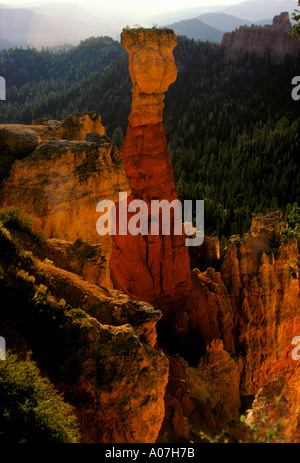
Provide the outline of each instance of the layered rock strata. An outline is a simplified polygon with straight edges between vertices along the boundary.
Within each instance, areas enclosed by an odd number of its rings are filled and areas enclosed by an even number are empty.
[[[107,291],[86,281],[81,277],[59,267],[59,259],[54,262],[42,258],[40,248],[45,251],[53,245],[50,239],[35,245],[35,237],[25,232],[20,233],[0,226],[1,305],[0,332],[5,338],[9,349],[18,352],[23,357],[30,351],[39,368],[53,383],[57,389],[75,409],[80,429],[81,441],[86,443],[111,442],[155,442],[164,417],[164,395],[168,374],[168,361],[164,354],[153,347],[156,343],[155,324],[162,314],[147,303],[133,301],[117,291]]]
[[[259,26],[261,25],[243,26],[234,31],[224,34],[221,44],[224,48],[227,56],[234,59],[246,53],[255,53],[262,56],[268,51],[273,59],[278,61],[283,59],[287,55],[297,56],[300,52],[300,39],[290,37],[289,32],[292,28],[288,13],[284,12],[279,15],[274,17],[272,25]]]
[[[12,165],[15,160],[24,158],[37,148],[40,143],[51,138],[69,140],[84,140],[87,134],[95,132],[102,136],[105,135],[105,130],[101,122],[101,116],[97,112],[75,113],[70,115],[61,121],[57,121],[44,118],[34,121],[32,125],[10,124],[0,124],[0,151],[1,155],[0,164],[0,182],[8,175]]]
[[[4,153],[16,152],[16,144],[29,153],[24,159],[16,160],[11,168],[9,176],[3,181],[0,196],[0,206],[19,206],[34,219],[34,229],[43,231],[48,237],[73,242],[79,239],[102,248],[101,270],[98,282],[104,286],[111,287],[109,264],[111,249],[111,240],[109,236],[98,236],[96,225],[99,215],[96,211],[97,203],[104,198],[116,202],[119,198],[119,191],[131,193],[120,154],[106,135],[99,115],[93,114],[73,115],[60,122],[54,121],[38,121],[38,125],[28,126],[0,126],[0,137],[2,141]],[[95,283],[95,273],[85,272],[91,279]],[[86,132],[91,129],[99,131],[91,133]],[[27,145],[28,136],[31,142]]]
[[[156,30],[134,29],[121,33],[121,43],[129,54],[129,69],[133,85],[132,94],[132,104],[126,136],[121,151],[127,176],[132,193],[128,200],[128,204],[135,199],[145,201],[150,216],[151,200],[165,200],[172,202],[177,196],[163,123],[163,107],[164,93],[176,78],[177,72],[172,51],[177,44],[174,32],[168,29]],[[189,259],[184,237],[175,235],[171,232],[170,236],[154,236],[149,228],[148,236],[113,236],[113,248],[110,264],[113,274],[122,287],[143,300],[152,302],[166,296],[187,294],[191,286],[190,280]]]
[[[196,377],[211,381],[205,372],[208,367],[209,375],[213,375],[217,364],[213,358],[218,360],[218,377],[223,379],[214,393],[210,390],[218,404],[219,409],[226,410],[230,392],[225,387],[225,376],[222,369],[234,375],[235,389],[235,399],[239,394],[242,407],[251,408],[251,402],[257,393],[259,398],[253,403],[254,410],[261,409],[262,398],[268,389],[268,405],[266,409],[270,415],[269,423],[281,420],[281,409],[283,405],[277,406],[276,398],[277,390],[273,385],[276,378],[281,377],[282,391],[278,396],[290,403],[282,420],[285,434],[290,435],[296,432],[299,405],[300,379],[300,364],[292,358],[292,338],[299,335],[300,325],[299,313],[300,307],[299,279],[292,276],[288,269],[288,264],[295,267],[299,254],[297,240],[293,238],[286,242],[282,240],[282,231],[286,226],[280,213],[272,213],[265,217],[261,215],[253,219],[251,230],[242,239],[238,236],[231,237],[221,257],[221,264],[218,272],[211,268],[202,273],[198,270],[194,271],[195,283],[198,288],[199,304],[191,308],[189,315],[189,329],[203,339],[207,346],[207,361],[202,357],[196,370],[190,370],[191,394],[197,397],[196,392],[200,384]],[[232,411],[227,410],[227,415],[233,417],[240,409],[237,402],[231,398]],[[262,413],[249,412],[249,422],[258,423]],[[209,345],[217,339],[223,343],[218,355],[215,343],[213,351]],[[225,367],[229,361],[226,357],[228,351],[232,357],[232,367]],[[219,379],[215,377],[214,384],[218,383]],[[285,426],[289,418],[290,424]],[[272,389],[274,394],[271,400]],[[264,427],[262,419],[260,423]]]

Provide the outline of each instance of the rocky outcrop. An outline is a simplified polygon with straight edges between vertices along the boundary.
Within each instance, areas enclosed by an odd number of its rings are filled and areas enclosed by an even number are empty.
[[[288,32],[292,27],[289,17],[289,13],[284,12],[279,15],[274,17],[272,25],[259,26],[261,25],[243,26],[234,31],[224,34],[221,44],[224,47],[226,55],[232,59],[236,59],[240,56],[246,53],[255,53],[262,56],[269,50],[270,56],[275,60],[281,60],[287,55],[297,56],[300,52],[300,39],[291,37]]]
[[[9,230],[0,225],[1,308],[0,329],[10,350],[16,350],[22,357],[30,350],[41,371],[51,380],[59,392],[64,394],[65,400],[74,406],[79,423],[82,442],[132,442],[155,442],[164,417],[164,394],[168,376],[168,360],[162,352],[153,347],[156,343],[156,323],[162,314],[148,304],[131,300],[125,295],[116,291],[109,291],[89,283],[77,275],[59,267],[59,261],[42,260],[40,250],[52,246],[52,240],[39,241],[39,246],[33,246],[36,237],[25,232],[19,233],[13,228]]]
[[[43,118],[33,121],[32,125],[40,130],[40,135],[43,139],[48,138],[52,138],[68,140],[84,140],[88,133],[96,133],[100,136],[105,136],[105,129],[102,124],[101,116],[96,112],[89,112],[87,113],[73,113],[61,121],[59,121]]]
[[[170,419],[168,423],[164,422],[163,429],[171,435],[185,437],[185,417],[192,428],[193,441],[199,439],[198,429],[214,436],[225,428],[230,439],[247,441],[253,438],[240,422],[239,414],[247,413],[247,423],[255,425],[263,439],[267,428],[274,429],[278,426],[283,432],[285,441],[298,441],[297,415],[300,403],[300,364],[292,358],[292,338],[299,335],[300,290],[298,278],[288,271],[288,263],[296,269],[299,252],[297,239],[283,240],[282,232],[288,225],[281,220],[283,215],[279,212],[253,218],[251,229],[243,238],[232,235],[218,262],[218,269],[208,268],[201,273],[197,260],[197,252],[193,256],[196,267],[192,274],[193,287],[189,297],[179,310],[174,309],[158,323],[165,322],[163,333],[168,332],[168,343],[159,337],[160,344],[168,351],[176,352],[181,355],[170,362],[170,375],[167,391],[166,409]]]
[[[109,138],[105,136],[100,116],[94,115],[73,115],[61,122],[47,120],[44,125],[20,126],[8,128],[0,125],[0,135],[6,144],[6,152],[14,150],[16,145],[8,140],[14,140],[13,134],[17,133],[17,139],[21,146],[22,135],[27,152],[27,139],[29,132],[32,137],[28,149],[33,150],[25,158],[14,162],[9,175],[2,184],[0,196],[0,206],[19,206],[34,219],[34,229],[43,231],[47,236],[70,242],[81,240],[101,247],[102,253],[101,271],[99,277],[102,285],[111,287],[109,265],[111,241],[109,236],[98,236],[96,225],[99,215],[96,211],[97,202],[105,198],[117,202],[119,191],[130,192],[121,156]],[[88,272],[86,267],[85,276],[89,275],[92,282],[96,282],[96,273]],[[78,137],[80,140],[55,139],[53,133],[58,137]],[[100,133],[85,133],[91,129],[99,129]],[[45,139],[51,134],[51,138]]]
[[[222,340],[225,350],[231,352],[240,359],[236,368],[235,384],[239,383],[239,392],[242,403],[248,403],[247,408],[251,408],[248,399],[259,393],[260,389],[280,376],[286,384],[287,398],[292,404],[289,408],[290,425],[285,430],[290,434],[296,431],[297,421],[297,411],[299,407],[300,377],[299,363],[293,360],[291,354],[291,343],[294,336],[298,335],[300,302],[299,295],[299,280],[290,275],[287,264],[299,258],[297,240],[293,238],[285,243],[282,239],[282,231],[286,225],[282,221],[282,213],[272,213],[264,217],[260,215],[253,219],[251,230],[242,240],[239,236],[231,237],[221,257],[220,272],[208,268],[203,274],[198,270],[194,272],[200,298],[198,307],[193,306],[189,312],[190,331],[197,333],[207,344],[216,339]],[[276,402],[274,397],[267,407],[270,417],[270,423],[280,419],[280,407],[275,408]],[[221,407],[226,410],[226,393],[225,389]],[[204,367],[202,358],[198,368],[200,376]],[[220,351],[219,357],[220,363],[224,354]],[[249,412],[252,417],[257,416],[256,412]],[[198,381],[191,379],[191,384],[195,383],[195,388]],[[222,386],[216,388],[221,395]],[[214,367],[209,367],[209,372],[213,371]],[[257,409],[257,401],[252,406]],[[228,416],[233,413],[228,411]]]
[[[176,78],[177,72],[172,52],[176,44],[176,37],[173,31],[167,29],[155,30],[134,29],[121,33],[121,42],[129,54],[129,69],[133,84],[132,95],[132,105],[126,137],[120,150],[122,154],[126,173],[132,193],[128,199],[128,203],[136,199],[145,201],[150,214],[151,200],[166,200],[170,202],[177,198],[170,157],[167,151],[167,143],[163,123],[163,93]],[[191,288],[188,250],[185,245],[184,236],[154,236],[148,229],[150,234],[142,236],[114,236],[110,266],[114,276],[122,288],[144,300],[152,302],[174,294],[181,295],[187,294]]]
[[[299,369],[297,362],[293,361],[290,354],[291,350],[291,342],[299,322],[299,280],[290,276],[287,266],[288,262],[298,258],[299,251],[296,239],[292,239],[286,244],[279,242],[279,236],[283,228],[281,214],[271,214],[264,219],[260,216],[254,220],[249,234],[245,235],[243,241],[238,237],[232,239],[228,244],[223,260],[220,271],[236,314],[235,325],[237,329],[235,343],[244,360],[244,368],[242,376],[241,393],[245,395],[255,394],[270,378],[282,372],[289,376],[289,380],[298,381]]]
[[[96,226],[97,218],[96,207],[99,200],[104,199],[119,200],[118,191],[130,191],[122,163],[122,159],[110,140],[105,137],[94,137],[90,140],[88,136],[85,141],[71,141],[51,139],[40,143],[34,151],[24,159],[14,163],[9,176],[3,183],[1,190],[1,206],[14,205],[22,208],[35,219],[35,228],[43,230],[48,237],[54,237],[71,241],[82,239],[93,244],[99,243],[101,238],[97,233]]]
[[[102,136],[105,135],[105,130],[101,122],[101,116],[95,112],[87,113],[75,113],[70,115],[62,121],[56,121],[45,119],[35,120],[31,126],[16,124],[0,124],[0,150],[1,154],[0,167],[0,182],[8,175],[12,165],[16,159],[21,159],[33,152],[41,142],[50,138],[70,140],[84,140],[86,135],[89,133],[95,132]]]
[[[187,373],[188,365],[183,359],[178,356],[174,357],[169,356],[169,376],[165,396],[165,417],[160,432],[159,441],[164,442],[177,442],[181,441],[188,442],[190,437],[190,418],[195,408],[194,402],[190,396],[187,380]]]
[[[228,421],[239,421],[240,399],[239,389],[240,383],[240,376],[242,365],[241,358],[232,358],[228,352],[224,351],[224,347],[221,340],[214,340],[207,344],[207,352],[201,359],[197,368],[188,368],[187,378],[190,396],[200,409],[205,410],[216,417],[220,420],[225,418]]]

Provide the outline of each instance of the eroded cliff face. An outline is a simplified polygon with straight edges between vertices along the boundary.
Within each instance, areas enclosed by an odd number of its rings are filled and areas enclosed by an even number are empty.
[[[101,272],[87,272],[92,282],[97,281],[94,275],[99,274],[98,282],[107,287],[111,287],[109,264],[111,249],[111,240],[109,236],[98,236],[96,225],[99,215],[96,211],[98,200],[107,199],[115,202],[119,199],[118,191],[131,192],[120,154],[109,138],[105,136],[105,130],[101,123],[101,117],[95,113],[74,114],[62,121],[39,121],[30,126],[0,126],[0,137],[4,156],[12,151],[17,155],[16,145],[20,145],[22,153],[29,151],[26,157],[15,161],[10,171],[10,175],[3,182],[0,195],[0,206],[19,206],[34,219],[34,229],[43,231],[48,237],[73,242],[79,239],[102,248],[104,263],[101,267]],[[89,130],[98,130],[90,134]]]
[[[191,308],[189,315],[190,327],[191,332],[196,332],[206,345],[206,357],[201,357],[197,368],[183,368],[184,374],[188,374],[192,398],[200,401],[199,390],[203,391],[202,402],[207,395],[211,394],[208,410],[213,413],[214,422],[218,422],[224,412],[227,417],[236,418],[240,411],[239,400],[251,409],[251,401],[257,394],[257,398],[253,405],[253,411],[249,412],[249,422],[266,426],[263,422],[263,411],[268,411],[270,425],[282,419],[283,433],[290,436],[297,431],[297,416],[299,408],[300,376],[300,364],[291,358],[292,340],[299,332],[300,327],[299,312],[300,307],[299,290],[299,280],[290,275],[287,263],[292,264],[299,256],[297,239],[290,239],[286,244],[282,240],[282,231],[285,226],[282,222],[282,216],[280,212],[254,218],[250,232],[242,239],[238,236],[231,237],[221,257],[218,272],[209,267],[203,274],[198,269],[194,273],[200,304]],[[210,394],[203,392],[215,374],[214,387],[209,389]],[[280,403],[276,401],[277,395],[282,398]],[[282,408],[285,403],[286,409],[282,416]],[[230,398],[233,388],[237,392]],[[269,400],[262,400],[266,393]],[[217,338],[219,343],[211,345]],[[261,409],[265,402],[265,410]]]
[[[238,237],[234,237],[229,241],[220,271],[236,314],[235,319],[235,325],[237,329],[235,342],[243,357],[244,369],[242,374],[241,393],[247,395],[255,394],[270,378],[283,372],[290,377],[289,380],[299,382],[299,365],[291,358],[291,340],[299,328],[299,280],[289,275],[287,264],[300,256],[296,238],[285,244],[281,242],[282,220],[280,213],[265,217],[259,216],[254,220],[249,234],[245,235],[243,241]]]
[[[248,53],[255,53],[263,56],[268,50],[273,60],[281,60],[287,55],[297,56],[300,52],[300,39],[291,37],[288,32],[292,27],[289,17],[289,13],[284,12],[279,15],[274,17],[272,25],[259,26],[261,25],[243,26],[234,31],[224,34],[221,44],[224,47],[226,55],[232,59],[236,59],[243,54]]]
[[[150,223],[151,200],[166,200],[170,202],[177,198],[170,157],[167,151],[167,143],[163,123],[163,107],[164,93],[176,78],[177,72],[172,51],[176,45],[176,37],[173,31],[165,29],[161,30],[138,30],[125,31],[121,35],[121,43],[129,54],[129,69],[133,84],[132,95],[132,105],[126,137],[120,150],[122,154],[126,173],[132,193],[128,199],[128,203],[136,199],[145,201],[148,207]],[[124,289],[144,300],[152,302],[168,296],[188,294],[191,286],[190,279],[189,258],[184,236],[154,236],[148,228],[150,234],[142,236],[114,236],[110,266],[115,278]]]
[[[65,270],[63,260],[54,255],[53,261],[45,257],[53,246],[52,240],[45,239],[37,241],[35,236],[28,232],[5,228],[0,225],[1,308],[0,327],[1,335],[5,337],[9,349],[18,352],[23,358],[29,350],[43,373],[49,377],[59,392],[64,394],[65,399],[74,406],[79,423],[82,442],[155,442],[164,416],[164,394],[168,376],[168,361],[164,354],[153,347],[156,343],[156,323],[162,314],[147,303],[131,301],[126,295],[116,291],[110,291],[88,282],[70,270]],[[31,258],[25,256],[31,251]]]

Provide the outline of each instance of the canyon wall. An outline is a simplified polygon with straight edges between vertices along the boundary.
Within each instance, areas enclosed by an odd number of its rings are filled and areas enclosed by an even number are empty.
[[[211,429],[222,426],[222,420],[236,420],[236,427],[240,428],[238,421],[239,414],[247,410],[248,422],[264,427],[268,424],[273,425],[277,422],[281,422],[284,434],[290,438],[297,433],[297,419],[300,402],[300,364],[292,358],[292,338],[300,334],[300,297],[299,279],[289,273],[288,264],[296,269],[299,256],[297,239],[283,240],[282,230],[287,226],[282,220],[282,214],[278,212],[264,216],[260,215],[253,219],[251,229],[242,239],[238,236],[231,237],[218,262],[219,271],[209,267],[203,273],[196,268],[193,273],[194,293],[198,295],[188,311],[189,332],[202,341],[207,346],[197,366],[188,366],[181,362],[181,375],[188,382],[189,396],[197,406],[191,415],[186,415],[191,423],[200,421],[197,415],[200,409]],[[264,423],[263,413],[267,414],[267,419]]]
[[[281,60],[287,55],[297,56],[300,52],[300,38],[292,38],[288,32],[292,27],[289,17],[289,13],[284,12],[279,15],[274,17],[272,25],[259,26],[261,25],[243,26],[232,32],[224,33],[221,45],[224,49],[227,56],[232,59],[237,59],[238,57],[247,53],[254,53],[263,57],[268,50],[272,59],[277,60]]]

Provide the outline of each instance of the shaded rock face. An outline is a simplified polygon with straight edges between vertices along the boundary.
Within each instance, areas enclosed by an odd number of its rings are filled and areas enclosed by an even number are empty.
[[[233,32],[225,33],[222,40],[221,45],[224,47],[226,55],[232,59],[238,58],[241,55],[247,53],[255,53],[259,55],[264,55],[268,50],[273,60],[281,60],[287,55],[297,56],[300,52],[300,39],[291,37],[288,32],[292,27],[289,17],[289,13],[284,12],[279,15],[274,17],[272,25],[267,25],[263,26],[253,25],[251,27],[243,26]]]
[[[199,266],[199,270],[204,272],[207,268],[211,267],[216,268],[218,265],[220,257],[220,249],[219,240],[217,236],[213,237],[209,237],[205,237],[202,245],[197,247],[190,247],[189,252],[191,265],[191,269],[197,269]]]
[[[176,37],[173,31],[164,30],[132,30],[121,34],[121,43],[129,54],[129,69],[133,84],[132,97],[132,105],[126,137],[120,150],[122,154],[126,173],[132,193],[128,199],[128,203],[135,199],[146,201],[150,213],[151,200],[166,200],[170,202],[177,198],[170,159],[167,149],[167,143],[162,119],[164,93],[176,78],[177,72],[172,52],[176,44]],[[187,294],[191,288],[188,251],[183,236],[153,236],[149,231],[148,236],[114,236],[110,266],[114,276],[122,288],[144,300],[152,302],[166,296],[177,294]]]
[[[224,418],[228,421],[239,420],[240,401],[239,388],[240,383],[241,359],[238,361],[233,359],[228,352],[224,351],[224,347],[221,340],[214,340],[207,345],[207,354],[201,358],[197,368],[188,367],[187,372],[187,379],[190,396],[193,400],[202,410],[206,410],[220,419]]]
[[[154,348],[156,341],[156,324],[162,314],[148,304],[131,300],[124,294],[117,291],[109,291],[88,282],[71,271],[65,270],[63,259],[53,262],[43,258],[42,252],[49,256],[47,249],[57,248],[57,242],[48,239],[37,244],[35,238],[25,232],[20,233],[13,229],[9,231],[1,226],[0,234],[1,304],[0,330],[10,349],[19,351],[21,356],[26,356],[26,351],[30,350],[41,371],[49,377],[59,392],[63,393],[66,400],[75,407],[83,442],[155,442],[164,417],[164,394],[168,377],[168,360],[162,352]],[[77,256],[83,253],[84,243],[75,243],[70,253]],[[24,250],[33,252],[33,258],[26,258]],[[85,243],[86,253],[89,246]]]

